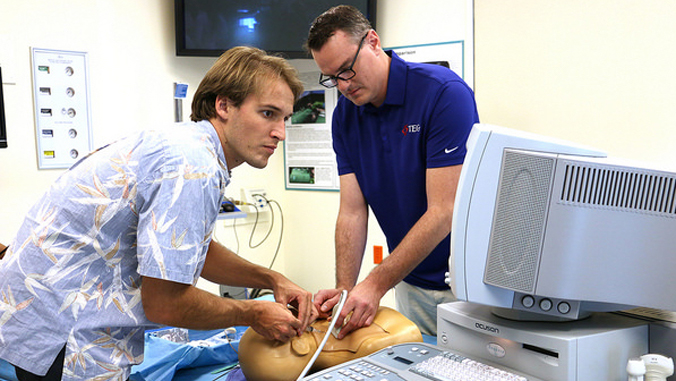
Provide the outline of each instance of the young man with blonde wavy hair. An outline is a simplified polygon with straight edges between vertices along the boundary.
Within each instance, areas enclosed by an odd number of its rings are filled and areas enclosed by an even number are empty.
[[[286,61],[254,48],[238,47],[225,52],[205,75],[193,99],[191,122],[144,131],[97,150],[63,173],[29,212],[0,266],[0,357],[15,366],[19,380],[128,379],[131,366],[143,360],[144,330],[164,325],[207,330],[246,324],[269,339],[285,341],[303,332],[316,315],[311,299],[312,295],[275,271],[248,262],[211,239],[231,170],[243,163],[262,169],[285,136],[285,125],[303,88],[294,69]],[[221,284],[273,289],[276,302],[251,300],[241,301],[219,297],[194,287],[199,277]],[[290,303],[299,309],[298,319],[286,307]]]

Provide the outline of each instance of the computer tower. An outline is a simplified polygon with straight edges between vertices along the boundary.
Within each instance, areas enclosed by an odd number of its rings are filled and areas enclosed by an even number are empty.
[[[437,345],[450,350],[461,351],[474,358],[496,363],[536,377],[552,381],[627,381],[626,367],[628,359],[649,353],[649,322],[612,313],[594,313],[590,317],[576,321],[558,322],[517,321],[500,318],[491,312],[491,307],[465,302],[455,302],[438,306]]]

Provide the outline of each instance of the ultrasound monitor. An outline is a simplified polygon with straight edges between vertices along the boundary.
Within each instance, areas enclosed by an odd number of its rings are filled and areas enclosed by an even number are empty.
[[[476,124],[467,143],[468,151],[459,181],[455,204],[451,245],[449,284],[458,299],[490,306],[519,315],[523,312],[543,319],[579,319],[593,312],[622,310],[638,306],[676,311],[676,201],[676,172],[649,165],[631,163],[607,156],[604,152],[580,145],[502,127]]]

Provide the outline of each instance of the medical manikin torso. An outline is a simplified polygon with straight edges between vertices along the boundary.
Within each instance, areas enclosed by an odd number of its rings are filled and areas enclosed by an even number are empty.
[[[318,320],[310,325],[315,329],[284,343],[268,340],[249,328],[240,340],[239,349],[240,365],[247,381],[285,381],[296,380],[319,346],[330,323],[328,320]],[[342,340],[337,340],[332,334],[311,368],[312,373],[353,359],[365,356],[388,346],[405,342],[422,342],[422,336],[416,325],[395,310],[380,306],[373,322],[370,326],[353,331]]]

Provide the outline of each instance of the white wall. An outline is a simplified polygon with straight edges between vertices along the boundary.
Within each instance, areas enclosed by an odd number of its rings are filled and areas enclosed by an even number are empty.
[[[476,95],[482,121],[554,136],[603,149],[613,155],[638,160],[676,165],[676,70],[676,25],[673,21],[676,16],[676,2],[656,0],[569,1],[541,0],[476,0],[475,5],[476,31]]]
[[[475,0],[475,90],[481,121],[558,137],[603,149],[618,157],[676,164],[676,115],[672,111],[676,101],[676,40],[676,3],[660,0],[568,0]],[[181,81],[191,85],[183,113],[188,117],[190,97],[214,59],[177,57],[174,53],[173,2],[168,0],[36,0],[26,1],[0,0],[0,63],[16,80],[16,85],[4,85],[10,149],[0,150],[0,242],[10,241],[26,210],[62,170],[37,170],[30,70],[30,47],[83,51],[90,55],[92,113],[95,147],[147,126],[159,127],[173,120],[172,82]],[[284,185],[283,152],[278,152],[264,171],[243,167],[235,168],[228,196],[239,197],[240,187],[265,187],[270,197],[280,202],[284,209],[284,233],[282,255],[276,267],[311,292],[334,285],[333,235],[338,204],[338,192],[286,191]],[[449,41],[453,25],[448,25],[446,15],[457,10],[457,3],[444,0],[379,0],[377,26],[385,47]],[[369,270],[373,245],[386,245],[373,218],[363,273]],[[241,254],[261,264],[269,263],[275,244],[259,249],[245,250]],[[229,244],[233,241],[231,228],[219,226],[218,237]],[[301,68],[313,63],[294,61]]]

